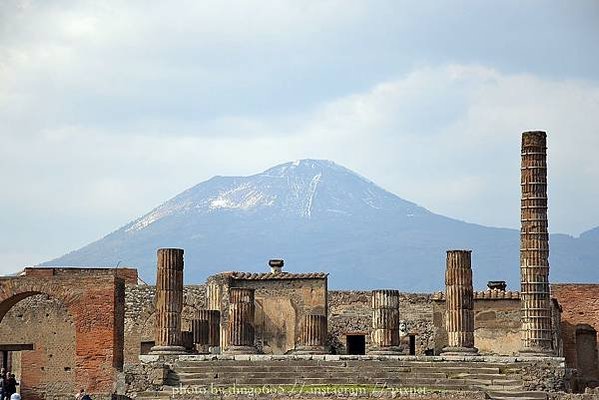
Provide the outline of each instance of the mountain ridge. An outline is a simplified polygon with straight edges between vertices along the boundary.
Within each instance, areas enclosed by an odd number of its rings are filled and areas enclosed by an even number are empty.
[[[307,272],[316,268],[331,273],[331,287],[372,289],[395,281],[404,290],[442,290],[445,250],[453,248],[471,248],[473,252],[475,282],[479,288],[488,280],[507,280],[513,289],[518,286],[519,244],[519,231],[508,228],[496,228],[458,220],[437,214],[381,188],[372,181],[332,161],[305,159],[278,165],[251,176],[215,176],[184,191],[104,237],[82,248],[43,264],[96,265],[114,265],[118,262],[138,267],[144,279],[152,279],[155,272],[155,250],[159,247],[183,247],[186,251],[186,280],[202,280],[210,274],[226,270],[265,271],[268,258],[277,257],[285,258],[289,267],[298,272]],[[561,280],[568,277],[567,271],[579,271],[595,281],[599,276],[592,268],[599,260],[599,228],[594,228],[585,237],[575,238],[558,234],[551,235],[552,261],[556,263],[556,277]]]

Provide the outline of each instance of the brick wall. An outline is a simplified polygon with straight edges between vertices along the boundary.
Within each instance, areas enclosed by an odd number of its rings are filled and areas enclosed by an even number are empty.
[[[572,368],[577,368],[576,331],[577,324],[587,324],[592,326],[595,330],[599,331],[599,284],[551,284],[552,296],[558,300],[562,308],[562,325],[561,323],[564,352],[567,365]]]
[[[122,365],[122,316],[124,280],[112,269],[60,268],[27,268],[22,276],[0,278],[0,320],[10,313],[12,308],[32,296],[39,294],[47,295],[63,304],[72,318],[74,330],[74,368],[71,369],[76,387],[84,387],[96,395],[112,393],[116,374]],[[34,352],[28,355],[24,352],[21,358],[21,367],[23,376],[40,373],[39,382],[44,382],[46,375],[50,373],[44,364],[50,361],[44,359],[41,352]],[[50,325],[44,325],[36,332],[35,343],[36,349],[41,349],[45,339],[61,332],[54,333]],[[15,331],[23,326],[8,319],[5,324]],[[134,280],[131,271],[123,271],[127,279]],[[45,398],[51,398],[53,393],[42,393]],[[27,356],[36,358],[28,361]]]
[[[20,382],[20,391],[24,398],[35,400],[42,399],[43,394],[48,393],[58,396],[72,396],[76,389],[74,376],[75,362],[75,329],[73,319],[64,303],[45,295],[36,295],[23,300],[10,309],[0,324],[0,343],[7,344],[35,344],[34,350],[13,353],[12,371]]]

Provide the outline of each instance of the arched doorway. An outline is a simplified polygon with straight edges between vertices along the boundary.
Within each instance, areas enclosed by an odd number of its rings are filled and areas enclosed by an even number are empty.
[[[6,313],[0,324],[0,343],[6,351],[8,358],[6,364],[7,369],[15,374],[20,384],[18,389],[24,398],[33,400],[44,399],[47,393],[65,398],[75,393],[75,332],[74,319],[63,302],[45,294],[34,294],[17,302]]]
[[[18,276],[0,277],[0,323],[14,305],[29,297],[44,294],[63,303],[72,319],[75,333],[74,380],[76,387],[85,388],[93,395],[105,396],[114,393],[117,372],[123,367],[123,356],[125,297],[125,282],[137,282],[136,270],[89,268],[27,268]],[[21,369],[28,368],[35,370],[36,366],[31,364],[22,364]],[[39,368],[43,367],[40,360]],[[48,391],[48,397],[53,396]]]

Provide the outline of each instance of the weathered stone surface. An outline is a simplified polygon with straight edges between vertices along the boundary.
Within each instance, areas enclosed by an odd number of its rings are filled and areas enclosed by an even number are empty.
[[[571,368],[578,368],[578,358],[576,330],[577,326],[583,324],[588,324],[599,332],[599,284],[552,284],[551,287],[552,296],[556,298],[562,307],[560,339],[562,343],[558,341],[557,346],[563,345],[563,354],[566,359],[567,366]]]
[[[399,291],[395,290],[374,290],[372,293],[372,320],[371,343],[370,352],[379,354],[391,352],[398,352],[400,343],[399,330]]]
[[[298,341],[295,352],[297,353],[310,354],[322,354],[326,352],[325,345],[326,347],[327,331],[327,319],[326,315],[318,314],[308,314],[303,317],[303,321],[301,325]]]
[[[546,132],[532,131],[522,133],[521,194],[521,249],[520,253],[521,275],[522,339],[522,353],[551,354],[553,349],[549,279],[549,240],[547,216],[547,185]]]
[[[131,283],[137,281],[136,271],[128,269],[44,268],[26,268],[23,275],[0,278],[0,321],[4,318],[12,307],[31,296],[44,294],[57,301],[67,310],[72,322],[68,322],[74,330],[74,355],[72,361],[61,366],[64,373],[70,371],[75,387],[85,387],[91,392],[99,395],[110,393],[114,384],[117,369],[122,366],[124,298],[124,281]],[[55,377],[59,379],[56,372],[48,371],[43,366],[48,360],[42,355],[49,350],[38,346],[34,351],[24,356],[23,366],[38,366],[35,370],[26,368],[23,374],[32,374],[31,386],[25,381],[22,388],[32,399],[39,395],[36,391],[42,386],[49,387],[44,383]],[[44,343],[50,343],[50,348],[58,351],[62,348],[59,343],[53,344],[47,338]],[[56,386],[57,390],[62,391],[65,386],[66,380]],[[65,341],[71,336],[73,331],[65,329]],[[51,332],[52,327],[48,325],[39,334]],[[37,333],[29,330],[29,338],[33,339]],[[18,324],[11,329],[18,329],[22,325]],[[64,347],[66,354],[72,354]],[[62,359],[59,353],[57,358]]]
[[[201,353],[209,353],[211,349],[220,346],[220,312],[216,310],[198,310],[197,319],[192,320],[192,326],[193,342],[196,346],[197,351]]]
[[[255,343],[259,352],[269,354],[282,354],[291,351],[295,348],[296,342],[303,316],[307,314],[327,314],[327,275],[322,273],[297,274],[286,272],[276,273],[253,274],[247,273],[224,273],[215,275],[208,278],[209,293],[219,293],[218,304],[213,304],[208,308],[221,310],[221,348],[227,348],[227,334],[229,302],[229,287],[246,287],[255,289],[255,315],[254,319],[255,333]]]
[[[229,314],[227,334],[228,334],[227,346],[225,352],[234,354],[237,353],[256,353],[254,341],[255,337],[254,316],[255,312],[254,293],[254,289],[248,288],[230,288],[229,295]]]
[[[152,353],[161,354],[175,354],[184,352],[181,324],[181,316],[183,305],[183,270],[184,266],[183,255],[183,249],[164,248],[157,251],[157,256],[158,260],[157,264],[156,307],[156,324],[154,345],[151,350]]]
[[[146,345],[146,353],[154,343],[156,318],[155,297],[156,290],[155,286],[143,285],[127,285],[125,291],[125,363],[136,363],[141,353],[141,343]],[[206,307],[206,285],[185,285],[183,291],[183,306],[181,326],[182,330],[191,330],[191,321],[197,318],[198,311]]]
[[[448,347],[443,350],[446,353],[474,353],[478,351],[474,346],[474,305],[472,279],[471,258],[471,251],[467,250],[452,250],[447,251],[445,280],[446,288],[445,298],[446,310],[446,326],[448,337]]]
[[[371,303],[373,294],[369,291],[329,291],[328,301],[329,311],[329,333],[328,346],[337,354],[346,354],[346,335],[360,333],[365,335],[367,349],[371,349],[370,334],[372,323],[372,310]],[[399,306],[401,318],[407,321],[409,334],[415,335],[416,343],[416,354],[424,354],[427,349],[433,349],[435,333],[439,328],[434,328],[433,319],[434,306],[431,294],[400,293]]]
[[[522,393],[528,387],[534,387],[535,379],[554,379],[552,386],[544,386],[545,390],[563,390],[559,383],[565,372],[562,359],[554,358],[473,357],[469,356],[457,357],[362,356],[274,355],[238,355],[232,356],[181,356],[176,358],[155,360],[153,364],[162,372],[167,364],[170,368],[164,381],[181,389],[208,387],[278,387],[285,385],[300,387],[342,387],[349,385],[366,385],[379,388],[418,388],[423,391],[410,393],[431,395],[438,393],[447,394],[446,390],[458,390],[468,392],[471,398],[484,398],[484,391],[493,391],[502,388],[509,393]],[[152,390],[160,389],[146,380],[140,379]],[[151,375],[148,370],[137,372]]]

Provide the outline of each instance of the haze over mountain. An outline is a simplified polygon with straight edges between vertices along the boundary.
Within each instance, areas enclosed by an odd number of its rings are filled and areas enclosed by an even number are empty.
[[[202,282],[208,275],[223,271],[267,271],[267,259],[278,257],[286,259],[285,270],[295,272],[325,271],[330,273],[329,287],[333,288],[366,289],[389,287],[412,291],[433,291],[443,289],[445,252],[449,249],[472,248],[475,287],[482,290],[488,280],[506,280],[511,290],[519,287],[519,231],[512,229],[486,227],[441,216],[391,193],[353,172],[330,161],[318,160],[303,160],[280,165],[249,177],[216,177],[190,188],[143,216],[101,239],[43,265],[113,266],[117,264],[137,267],[145,281],[154,281],[157,247],[180,247],[185,249],[185,283]],[[551,235],[551,280],[555,282],[580,281],[597,281],[599,275],[599,227],[576,238],[560,234]]]

